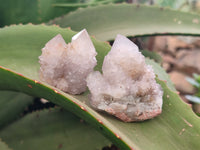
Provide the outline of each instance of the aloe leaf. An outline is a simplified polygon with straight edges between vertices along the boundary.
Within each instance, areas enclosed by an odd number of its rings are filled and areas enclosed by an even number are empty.
[[[100,5],[92,7],[83,8],[70,13],[66,15],[49,22],[49,24],[57,24],[63,27],[71,27],[72,30],[79,31],[83,28],[86,28],[90,34],[95,36],[98,39],[106,41],[114,39],[117,34],[122,34],[128,36],[158,35],[162,34],[169,35],[200,35],[200,28],[199,24],[200,22],[199,15],[182,12],[169,9],[165,8],[161,8],[154,6],[137,5],[125,4],[110,4],[106,5]]]
[[[162,62],[162,57],[157,53],[152,51],[146,50],[142,50],[141,52],[144,56],[154,60],[158,63],[161,64]]]
[[[98,150],[107,145],[112,143],[108,140],[93,128],[85,122],[84,122],[78,117],[66,111],[59,109],[48,109],[50,110],[45,110],[26,115],[26,116],[12,124],[0,131],[0,136],[3,141],[7,142],[9,146],[15,150],[52,150],[59,149],[76,150],[80,149],[91,150],[97,149]]]
[[[79,7],[69,7],[64,9],[62,8],[57,8],[53,7],[53,4],[56,3],[64,3],[62,2],[69,3],[73,3],[80,2],[80,0],[30,0],[32,1],[26,0],[16,0],[18,1],[9,0],[3,1],[5,0],[0,0],[1,5],[0,6],[0,14],[1,12],[0,21],[0,26],[3,26],[12,24],[27,23],[31,22],[32,23],[40,23],[48,21],[51,19],[55,19],[54,18],[64,14],[66,14],[78,8]]]
[[[78,8],[80,7],[76,6],[78,7],[68,7],[64,9],[63,8],[59,8],[54,6],[54,3],[64,3],[64,2],[68,3],[72,3],[77,4],[75,3],[82,1],[80,0],[38,0],[37,3],[38,18],[38,22],[36,23],[40,23],[44,22],[49,21],[49,20],[62,15],[65,14],[66,14],[77,9]],[[32,22],[31,20],[30,22]]]
[[[103,113],[97,112],[90,107],[88,100],[88,92],[83,93],[85,94],[75,96],[67,94],[42,82],[38,81],[38,69],[39,71],[38,57],[41,53],[40,49],[44,46],[47,41],[60,32],[67,43],[75,33],[68,29],[62,29],[58,27],[41,25],[36,26],[30,25],[25,26],[20,26],[8,27],[0,30],[0,63],[3,67],[0,68],[0,88],[14,90],[24,92],[31,95],[44,98],[72,112],[85,120],[92,125],[111,140],[114,143],[123,150],[130,149],[142,150],[145,149],[151,150],[160,149],[166,150],[171,149],[198,149],[200,146],[199,140],[200,128],[200,120],[192,111],[190,107],[181,101],[180,97],[175,93],[174,88],[169,80],[167,75],[161,67],[153,61],[147,59],[147,63],[153,65],[154,70],[158,76],[158,82],[160,83],[164,91],[163,102],[164,100],[163,113],[154,119],[138,123],[125,123],[120,121],[112,116]],[[100,70],[104,57],[111,48],[108,44],[93,39],[93,42],[98,53],[97,57],[98,61],[98,65],[95,69]],[[159,80],[159,79],[166,80],[167,86],[164,81]]]
[[[7,91],[0,91],[0,128],[1,128],[19,117],[30,104],[32,104],[33,100],[33,97],[27,95],[22,93]]]
[[[27,1],[29,0],[21,0],[15,1],[9,0],[3,1],[5,0],[0,0],[1,5],[0,6],[0,14],[1,12],[0,21],[0,26],[2,26],[19,23],[27,23],[31,21],[32,22],[36,22],[38,21],[37,6],[37,1],[35,0]]]

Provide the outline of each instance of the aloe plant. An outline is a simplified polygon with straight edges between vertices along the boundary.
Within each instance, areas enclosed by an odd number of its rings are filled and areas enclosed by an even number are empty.
[[[90,34],[95,36],[98,39],[105,41],[109,40],[113,40],[116,34],[120,33],[127,36],[132,36],[137,37],[135,36],[154,35],[192,35],[197,36],[200,32],[199,22],[200,22],[198,14],[194,14],[177,11],[166,8],[162,8],[155,6],[136,5],[124,4],[109,4],[107,5],[100,5],[92,7],[82,8],[59,18],[57,18],[49,22],[48,24],[56,24],[62,27],[71,27],[72,30],[79,31],[83,28],[86,28]]]
[[[25,0],[20,0],[13,2],[13,0],[8,0],[6,1],[0,0],[1,5],[0,6],[1,17],[0,18],[0,26],[4,27],[3,26],[12,24],[27,23],[31,22],[32,23],[43,23],[55,18],[68,13],[77,9],[80,7],[94,6],[95,5],[111,3],[111,2],[115,3],[119,2],[123,2],[125,0],[73,0],[31,0],[33,1]],[[65,7],[63,7],[63,6],[63,2]],[[58,7],[58,6],[62,6],[62,7]]]
[[[54,109],[44,110],[30,114],[15,122],[9,126],[0,131],[0,134],[4,141],[6,141],[9,146],[17,150],[27,149],[32,150],[42,150],[46,149],[50,150],[61,149],[68,149],[72,150],[83,149],[91,150],[98,149],[100,150],[103,146],[111,144],[111,142],[89,125],[78,117],[70,113],[59,108]]]
[[[33,103],[33,97],[26,95],[22,93],[6,91],[0,91],[0,124],[0,128],[1,128],[8,124],[14,120],[20,117],[20,115],[22,115],[24,111],[29,105]]]
[[[158,54],[156,52],[152,52],[148,50],[142,50],[141,52],[144,56],[154,60],[156,60],[154,61],[160,64],[162,63],[162,57]]]
[[[8,25],[12,24],[25,23],[30,23],[28,22],[35,23],[40,23],[45,22],[49,20],[64,14],[66,14],[78,8],[78,6],[74,7],[69,7],[64,9],[60,8],[56,8],[53,4],[60,3],[66,3],[75,4],[79,2],[81,2],[81,0],[34,0],[30,1],[26,0],[20,0],[13,2],[12,0],[8,0],[6,1],[0,0],[1,3],[0,7],[1,13],[0,22],[0,26]],[[86,2],[82,1],[82,4],[87,4]]]
[[[68,29],[55,26],[37,25],[18,25],[0,29],[0,90],[12,90],[25,93],[34,97],[44,98],[71,112],[61,111],[60,113],[59,109],[45,110],[28,115],[15,122],[19,115],[28,105],[32,103],[32,97],[19,93],[12,94],[8,93],[1,94],[0,102],[6,113],[0,113],[0,119],[3,128],[0,129],[0,138],[3,138],[0,142],[0,149],[7,150],[9,146],[13,149],[43,149],[40,143],[45,144],[46,149],[75,149],[79,148],[92,149],[96,148],[99,149],[111,142],[115,143],[118,147],[124,150],[129,149],[144,150],[167,149],[199,149],[200,120],[192,111],[190,107],[181,100],[167,74],[157,63],[150,59],[146,58],[146,63],[152,65],[155,73],[157,74],[157,81],[162,87],[164,91],[163,102],[164,100],[163,113],[154,119],[138,123],[124,123],[111,116],[96,111],[91,108],[88,101],[88,91],[80,95],[70,95],[59,90],[39,80],[38,72],[39,68],[38,57],[41,53],[41,48],[53,37],[59,33],[63,36],[66,42],[70,42],[71,38],[76,32]],[[78,31],[85,27],[89,32],[102,40],[112,40],[117,33],[120,33],[129,36],[161,35],[168,34],[172,35],[177,34],[200,36],[200,29],[198,23],[198,19],[199,15],[191,14],[155,7],[121,4],[114,5],[108,4],[80,9],[61,18],[54,20],[54,22],[64,27],[69,26],[73,29]],[[101,70],[103,59],[110,49],[110,45],[92,38],[93,42],[98,53],[97,58],[98,64],[94,70]],[[146,56],[160,61],[159,56],[151,53],[145,53]],[[98,134],[90,125],[94,127],[101,133],[107,137],[110,141]],[[80,134],[89,139],[83,141],[79,140]],[[5,106],[9,99],[13,101],[8,105],[11,111]],[[50,3],[43,1],[43,6],[48,10],[45,5]],[[88,123],[81,123],[79,117]],[[155,16],[152,20],[147,14]],[[19,94],[20,101],[15,97]],[[78,134],[75,133],[77,129],[80,129]],[[66,136],[71,133],[74,136]],[[63,9],[70,6],[65,5]],[[33,147],[34,144],[39,147]],[[56,138],[51,138],[55,135]]]
[[[60,32],[67,43],[75,33],[69,29],[63,29],[55,26],[35,25],[19,25],[0,29],[0,63],[2,67],[0,69],[0,89],[20,91],[33,96],[42,97],[66,109],[80,117],[93,126],[119,147],[122,149],[198,149],[200,145],[199,142],[200,127],[199,126],[200,120],[185,103],[181,101],[166,73],[159,65],[150,59],[146,59],[147,63],[152,65],[156,74],[158,75],[157,82],[160,83],[164,91],[163,101],[164,99],[163,113],[157,118],[147,121],[139,123],[124,123],[111,116],[97,112],[91,108],[88,102],[88,91],[81,95],[75,96],[64,93],[58,89],[39,81],[38,72],[39,68],[38,57],[41,53],[40,49],[42,48],[47,41]],[[98,63],[96,70],[100,70],[102,63],[104,57],[110,49],[110,45],[99,41],[93,38],[93,42],[98,53],[97,57]],[[13,125],[9,129],[0,131],[0,136],[5,138],[1,138],[8,143],[12,139],[4,137],[11,128],[18,128]]]

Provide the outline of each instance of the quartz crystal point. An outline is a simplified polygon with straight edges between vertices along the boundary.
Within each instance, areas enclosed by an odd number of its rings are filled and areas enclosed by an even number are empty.
[[[40,78],[41,80],[46,82],[51,85],[56,87],[61,90],[72,94],[79,94],[85,91],[87,87],[86,84],[86,78],[88,74],[92,72],[94,67],[95,67],[97,62],[95,57],[97,53],[96,52],[92,42],[86,30],[84,29],[74,36],[72,38],[72,42],[68,44],[66,44],[64,40],[60,34],[59,34],[49,41],[42,50],[42,54],[39,58],[40,68]]]
[[[162,98],[163,92],[160,85],[156,83],[155,79],[155,75],[151,66],[145,64],[145,60],[144,56],[140,53],[137,46],[131,41],[125,37],[121,35],[117,35],[111,50],[105,58],[103,64],[102,70],[103,74],[99,72],[91,72],[87,78],[87,85],[91,93],[90,98],[90,102],[93,107],[98,110],[104,111],[117,117],[125,122],[140,121],[152,118],[160,114],[162,110]]]

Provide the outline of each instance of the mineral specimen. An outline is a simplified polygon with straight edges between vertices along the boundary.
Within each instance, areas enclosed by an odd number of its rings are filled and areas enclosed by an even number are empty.
[[[111,50],[105,58],[103,64],[102,70],[103,74],[99,72],[94,72],[90,73],[86,80],[87,80],[87,85],[91,93],[90,98],[90,102],[93,107],[98,110],[105,111],[117,117],[125,122],[140,121],[152,118],[158,115],[162,112],[162,98],[163,92],[159,84],[156,83],[155,79],[155,75],[151,66],[145,64],[145,59],[143,55],[139,52],[138,48],[135,44],[125,37],[121,35],[117,35]]]
[[[56,36],[48,42],[42,50],[42,54],[39,58],[40,68],[40,79],[48,83],[49,84],[58,88],[65,92],[67,92],[73,94],[79,94],[85,91],[87,87],[86,84],[86,78],[90,72],[92,72],[94,67],[95,67],[97,62],[95,57],[97,53],[96,52],[92,42],[86,30],[84,29],[74,36],[72,38],[72,42],[68,44],[66,44],[64,40],[60,34]]]

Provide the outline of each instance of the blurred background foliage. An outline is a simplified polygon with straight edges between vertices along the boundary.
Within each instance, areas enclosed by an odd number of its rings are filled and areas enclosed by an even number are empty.
[[[162,7],[168,7],[179,10],[186,11],[200,12],[200,2],[197,0],[175,0],[177,1],[171,0],[16,0],[0,0],[1,5],[0,6],[0,27],[7,25],[23,23],[22,24],[30,23],[37,24],[47,22],[50,20],[73,11],[74,11],[80,7],[85,7],[103,4],[114,3],[123,3],[121,2],[134,3],[141,4],[156,5]]]

